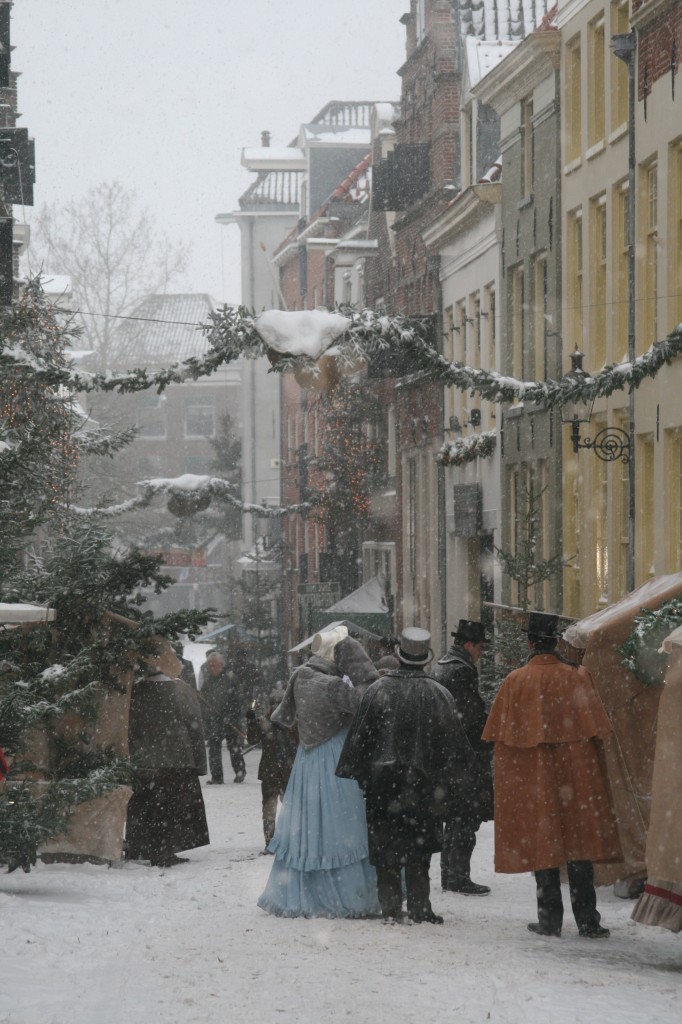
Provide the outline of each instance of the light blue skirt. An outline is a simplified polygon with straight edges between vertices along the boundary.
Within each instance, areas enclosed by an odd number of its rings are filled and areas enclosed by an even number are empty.
[[[342,730],[327,742],[309,750],[299,747],[279,814],[274,836],[268,848],[275,858],[266,887],[258,902],[260,908],[272,914],[287,917],[365,917],[381,914],[376,889],[376,874],[368,859],[367,829],[363,796],[356,781],[337,778],[335,771],[347,730]]]

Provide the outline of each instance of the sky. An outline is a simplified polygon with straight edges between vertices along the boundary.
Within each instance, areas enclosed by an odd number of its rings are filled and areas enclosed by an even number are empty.
[[[0,872],[0,915],[6,923],[0,970],[0,1024],[347,1024],[643,1024],[673,1024],[680,1019],[680,937],[662,928],[641,926],[630,919],[633,901],[617,899],[610,889],[598,889],[598,906],[612,937],[598,942],[579,938],[569,909],[560,939],[531,936],[525,925],[536,917],[535,884],[531,874],[505,875],[493,873],[493,822],[481,825],[472,864],[472,877],[493,889],[484,899],[440,892],[438,854],[431,859],[432,902],[444,925],[388,926],[377,920],[283,919],[267,915],[255,906],[270,871],[272,858],[258,855],[263,845],[260,786],[256,778],[259,750],[246,754],[247,774],[244,785],[202,786],[212,844],[186,853],[189,862],[167,870],[132,861],[109,870],[106,865],[38,864],[29,874]],[[225,750],[226,778],[232,779]]]
[[[301,124],[309,120],[330,100],[399,100],[399,69],[405,57],[405,28],[399,21],[410,0],[120,0],[14,0],[12,19],[13,70],[19,71],[19,126],[27,128],[36,145],[35,206],[74,199],[102,181],[119,180],[126,189],[135,189],[171,242],[189,242],[192,251],[187,277],[177,289],[208,293],[219,303],[240,300],[239,231],[237,225],[219,226],[215,215],[237,209],[239,196],[255,178],[240,165],[242,148],[261,145],[261,131],[270,130],[272,146],[288,146]],[[14,206],[15,219],[31,221],[32,210]]]

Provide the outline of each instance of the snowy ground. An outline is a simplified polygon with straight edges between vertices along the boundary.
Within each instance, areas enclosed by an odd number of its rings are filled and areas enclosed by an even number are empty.
[[[481,829],[473,877],[494,887],[488,898],[468,898],[439,892],[437,856],[432,865],[434,907],[445,915],[445,926],[388,926],[379,921],[282,920],[267,916],[255,906],[269,871],[271,858],[259,855],[262,843],[256,750],[247,756],[247,782],[204,789],[213,844],[190,854],[191,862],[166,871],[131,862],[115,870],[100,866],[40,865],[30,873],[0,874],[0,911],[4,947],[0,956],[0,1024],[220,1024],[254,1020],[261,1024],[324,1024],[349,1020],[356,1024],[402,1024],[406,1022],[457,1024],[635,1024],[680,1021],[682,989],[682,948],[680,936],[629,921],[632,904],[600,891],[600,909],[613,937],[602,942],[579,939],[569,912],[562,939],[540,939],[527,932],[526,923],[534,917],[534,888],[531,876],[494,876],[491,826]]]

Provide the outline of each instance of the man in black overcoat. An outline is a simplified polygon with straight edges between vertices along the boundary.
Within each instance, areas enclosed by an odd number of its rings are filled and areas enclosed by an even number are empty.
[[[441,863],[441,880],[443,890],[469,895],[488,895],[490,887],[472,882],[470,875],[470,863],[476,840],[476,833],[482,822],[493,818],[492,745],[480,739],[488,716],[479,689],[479,679],[477,667],[485,642],[485,630],[480,622],[462,619],[453,633],[454,642],[449,651],[435,666],[433,675],[453,696],[456,711],[463,728],[468,763],[467,782],[449,803],[445,822]]]
[[[400,663],[368,688],[353,720],[336,770],[339,777],[355,779],[363,790],[366,804],[370,862],[376,867],[379,902],[385,919],[402,920],[401,869],[405,870],[408,918],[416,922],[443,923],[443,918],[434,913],[430,901],[429,867],[432,853],[440,851],[447,793],[458,776],[462,738],[451,694],[422,671],[433,656],[430,646],[431,636],[426,630],[413,627],[403,630],[395,653]]]
[[[239,675],[228,667],[224,656],[219,651],[211,651],[206,658],[206,671],[201,673],[203,680],[199,696],[208,748],[208,759],[211,776],[208,784],[223,784],[222,743],[225,739],[235,777],[233,782],[240,783],[244,781],[246,770],[242,749],[242,741],[246,739],[243,729],[243,720],[247,706],[243,683]]]

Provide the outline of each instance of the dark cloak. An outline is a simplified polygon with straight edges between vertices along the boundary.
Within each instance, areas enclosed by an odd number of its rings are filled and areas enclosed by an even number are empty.
[[[466,774],[466,739],[455,714],[452,696],[441,685],[420,671],[398,669],[389,673],[370,686],[363,698],[345,741],[336,771],[339,777],[355,779],[363,790],[366,802],[371,863],[388,863],[401,860],[412,851],[435,852],[441,848],[441,823],[447,812],[447,799],[457,793]]]

